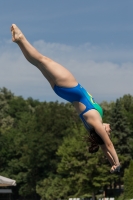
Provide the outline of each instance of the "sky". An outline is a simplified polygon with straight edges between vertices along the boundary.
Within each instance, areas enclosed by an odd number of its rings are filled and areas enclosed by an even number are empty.
[[[56,95],[45,78],[37,68],[29,63],[24,57],[17,44],[12,42],[10,28],[14,22],[21,30],[29,41],[39,52],[48,57],[61,64],[69,70],[70,70],[80,84],[94,97],[96,102],[100,103],[104,101],[112,102],[126,94],[133,94],[133,0],[113,0],[109,1],[105,0],[73,0],[69,1],[63,0],[37,0],[22,0],[24,1],[16,0],[1,0],[0,3],[0,82],[0,88],[4,87],[11,91],[16,96],[21,96],[26,99],[31,97],[40,101],[53,101],[66,102]]]

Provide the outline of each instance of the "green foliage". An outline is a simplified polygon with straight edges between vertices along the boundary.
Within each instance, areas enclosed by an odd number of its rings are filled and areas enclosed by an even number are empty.
[[[111,175],[108,170],[109,170],[105,159],[101,151],[94,155],[89,154],[87,151],[86,144],[83,139],[83,138],[86,134],[84,127],[81,124],[81,126],[78,130],[73,128],[71,131],[72,134],[65,137],[63,142],[61,146],[58,148],[57,155],[61,158],[61,162],[59,162],[57,170],[59,176],[58,178],[53,176],[47,179],[46,179],[37,186],[37,191],[43,199],[49,199],[54,198],[55,193],[51,191],[58,191],[56,194],[56,198],[77,197],[89,196],[93,193],[97,194],[100,189],[106,184],[107,184],[111,183],[109,181],[112,177],[112,181],[115,177]]]
[[[121,194],[120,196],[115,199],[116,200],[127,200],[129,199],[125,199],[124,194]]]
[[[128,169],[125,169],[124,178],[124,198],[127,199],[132,199],[133,197],[133,159],[132,161],[131,159],[130,164]]]
[[[3,89],[0,89],[0,126],[1,134],[5,132],[5,131],[9,129],[13,126],[14,120],[9,114],[8,112],[9,110],[9,103],[14,96],[12,93],[5,88],[1,88]]]
[[[131,167],[127,170],[130,160],[133,159],[133,136],[132,132],[133,126],[133,97],[130,95],[126,95],[115,102],[108,103],[103,101],[101,104],[104,111],[104,121],[111,123],[112,133],[111,137],[119,155],[122,166],[122,171],[120,175],[108,173],[110,167],[101,150],[95,154],[89,154],[87,148],[88,144],[83,140],[87,133],[76,112],[70,103],[65,104],[56,102],[40,102],[31,98],[24,100],[22,96],[17,97],[5,88],[1,88],[0,91],[0,167],[1,175],[15,179],[17,182],[17,186],[14,190],[18,192],[18,196],[27,199],[37,199],[36,195],[39,194],[40,197],[45,200],[64,199],[70,197],[79,197],[95,195],[99,194],[99,190],[104,189],[105,186],[121,183],[124,175],[124,180],[128,180]]]
[[[132,130],[130,130],[130,125],[127,117],[125,114],[125,112],[122,99],[117,99],[115,104],[112,110],[112,112],[110,118],[112,133],[112,140],[115,146],[117,152],[119,156],[122,167],[121,170],[121,174],[123,177],[124,168],[128,166],[129,164],[129,162],[132,157],[131,153],[132,151],[132,145],[133,141],[132,136]]]
[[[59,176],[53,177],[55,176],[42,180],[44,181],[39,182],[36,189],[38,194],[40,194],[40,196],[41,196],[43,200],[47,199],[48,200],[53,200],[58,198],[63,199],[61,198],[66,199],[67,199],[68,195],[68,194],[71,189],[69,186],[67,179],[63,178]]]
[[[100,104],[103,110],[103,115],[104,113],[103,117],[103,121],[107,123],[110,123],[110,114],[115,104],[115,102],[111,102],[109,103],[105,101],[104,101]]]

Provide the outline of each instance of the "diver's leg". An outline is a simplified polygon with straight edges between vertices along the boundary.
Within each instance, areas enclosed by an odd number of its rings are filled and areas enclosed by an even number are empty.
[[[40,53],[30,44],[21,31],[15,24],[12,24],[11,28],[12,36],[12,41],[17,43],[23,53],[25,57],[29,62],[37,67],[43,74],[50,83],[52,87],[56,84],[56,85],[64,87],[73,87],[77,85],[77,82],[73,75],[65,68],[61,65],[52,60],[47,57],[44,56]]]

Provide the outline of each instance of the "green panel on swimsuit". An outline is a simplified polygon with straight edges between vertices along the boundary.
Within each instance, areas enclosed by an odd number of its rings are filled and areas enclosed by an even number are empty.
[[[92,105],[95,107],[95,108],[99,113],[102,118],[103,116],[103,111],[100,105],[96,103]]]
[[[89,96],[90,99],[89,99],[93,105],[95,109],[99,112],[100,116],[103,117],[103,111],[100,105],[96,103],[94,99],[90,93],[88,92],[87,92]]]

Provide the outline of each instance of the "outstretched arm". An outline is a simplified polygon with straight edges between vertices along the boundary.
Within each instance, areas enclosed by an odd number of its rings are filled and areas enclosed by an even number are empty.
[[[101,148],[103,152],[109,161],[111,165],[111,166],[116,165],[116,164],[113,158],[109,152],[108,151],[105,145],[104,144],[99,146],[101,147]],[[104,126],[105,130],[109,137],[110,139],[110,133],[111,131],[110,124],[106,123],[103,123],[103,128]]]
[[[121,168],[120,164],[118,165],[117,166],[113,158],[109,152],[108,151],[105,145],[101,145],[101,148],[103,152],[109,161],[111,165],[110,173],[111,172],[112,173],[116,172],[120,172],[120,166]]]
[[[113,162],[116,164],[112,166],[116,166],[113,169],[119,166],[120,166],[120,164],[116,151],[112,142],[110,139],[110,138],[106,131],[104,126],[103,125],[102,120],[99,115],[99,113],[95,110],[90,110],[89,112],[84,114],[84,116],[87,122],[92,126],[93,126],[94,129],[96,133],[100,136],[104,143],[106,149],[104,150],[106,151],[104,151],[109,159],[109,162],[113,163]],[[107,125],[106,128],[107,130]],[[104,125],[106,125],[105,123]]]
[[[101,137],[104,142],[105,146],[107,150],[107,152],[109,152],[112,157],[113,158],[116,165],[120,165],[118,157],[113,144],[108,135],[106,132],[105,128],[104,128],[102,123],[98,120],[95,120],[95,123],[93,125],[97,134]]]
[[[105,145],[100,145],[101,148],[104,154],[107,158],[109,161],[111,165],[111,166],[116,165],[116,164],[113,158],[109,152],[108,151]]]

